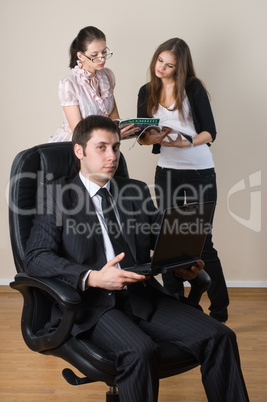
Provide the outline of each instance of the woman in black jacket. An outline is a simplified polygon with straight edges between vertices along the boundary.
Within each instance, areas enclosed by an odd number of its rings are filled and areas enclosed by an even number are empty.
[[[158,134],[148,132],[137,140],[142,145],[153,145],[153,153],[160,154],[156,169],[155,182],[155,189],[159,208],[178,207],[187,202],[204,202],[217,200],[216,175],[210,145],[216,138],[216,129],[207,91],[202,83],[196,76],[189,47],[182,39],[173,38],[160,45],[154,53],[150,66],[150,82],[141,87],[138,97],[138,117],[152,117],[159,118],[161,127],[169,127]],[[227,307],[229,303],[228,293],[220,261],[216,251],[213,246],[211,230],[206,239],[202,257],[205,263],[205,269],[213,280],[208,293],[211,302],[209,315],[224,323],[228,318]],[[183,285],[173,273],[163,274],[164,286],[172,293],[183,293]]]

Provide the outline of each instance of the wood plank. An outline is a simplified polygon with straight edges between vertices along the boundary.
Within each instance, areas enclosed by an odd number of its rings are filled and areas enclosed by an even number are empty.
[[[100,382],[76,387],[68,385],[61,375],[62,368],[71,367],[62,360],[51,356],[43,356],[28,349],[23,340],[20,329],[20,323],[22,303],[22,298],[19,293],[9,288],[0,286],[0,343],[1,347],[0,354],[0,399],[4,402],[51,402],[71,402],[77,399],[81,402],[89,401],[98,402],[105,400],[106,385]],[[236,332],[239,346],[243,371],[251,401],[263,402],[267,401],[267,383],[266,379],[267,365],[267,317],[266,313],[267,289],[263,288],[258,289],[243,289],[229,288],[230,306],[229,310],[230,318],[227,325]],[[203,402],[207,401],[201,380],[199,367],[186,373],[160,381],[160,386],[159,402],[173,402],[177,401],[188,402]],[[209,302],[207,296],[203,296],[201,305],[208,314]]]

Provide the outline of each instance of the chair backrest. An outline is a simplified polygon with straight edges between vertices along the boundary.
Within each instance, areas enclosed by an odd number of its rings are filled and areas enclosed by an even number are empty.
[[[36,196],[38,187],[65,176],[70,176],[74,174],[75,164],[75,160],[72,143],[70,142],[61,142],[57,143],[50,143],[38,145],[20,152],[15,158],[12,165],[10,177],[9,198],[9,222],[11,243],[15,265],[18,272],[24,272],[22,260],[24,255],[26,244],[29,237],[35,212],[36,202]],[[128,177],[128,172],[125,157],[121,154],[119,166],[116,175]]]

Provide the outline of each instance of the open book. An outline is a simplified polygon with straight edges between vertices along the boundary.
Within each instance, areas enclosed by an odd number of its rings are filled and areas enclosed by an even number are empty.
[[[130,139],[128,138],[138,137],[138,138],[143,134],[145,130],[150,129],[154,129],[158,130],[159,128],[159,122],[160,120],[156,118],[132,118],[123,120],[116,119],[112,120],[117,123],[120,128],[122,128],[130,124],[135,124],[139,129],[139,131],[132,135],[125,138],[123,139]]]
[[[155,132],[159,133],[167,129],[169,129],[169,127],[160,125],[160,119],[156,118],[132,118],[123,120],[116,119],[112,120],[117,123],[120,128],[122,128],[130,124],[135,124],[139,129],[139,131],[132,135],[124,138],[125,139],[127,139],[135,137],[140,138],[145,131],[148,130],[153,130]],[[193,137],[180,131],[171,130],[171,134],[176,134],[180,133],[191,145],[193,142]]]
[[[165,130],[169,130],[170,128],[166,126],[162,126],[158,125],[159,126],[148,126],[139,134],[133,136],[127,137],[129,138],[136,137],[134,142],[132,146],[128,149],[130,150],[133,149],[136,144],[136,143],[141,136],[143,135],[146,130],[149,130],[153,135],[153,131],[155,133],[160,133],[164,131]],[[174,134],[178,135],[179,134],[183,137],[181,138],[187,140],[190,144],[191,145],[193,145],[193,137],[180,131],[173,130],[169,133],[170,135]]]

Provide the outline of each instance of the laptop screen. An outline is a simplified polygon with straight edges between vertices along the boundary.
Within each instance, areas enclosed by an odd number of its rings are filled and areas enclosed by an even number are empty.
[[[202,252],[206,236],[211,230],[210,222],[214,210],[215,202],[208,202],[201,204],[188,204],[187,206],[176,208],[171,208],[164,211],[162,223],[154,253],[152,259],[151,268],[171,264],[177,262],[199,258],[201,257]]]

